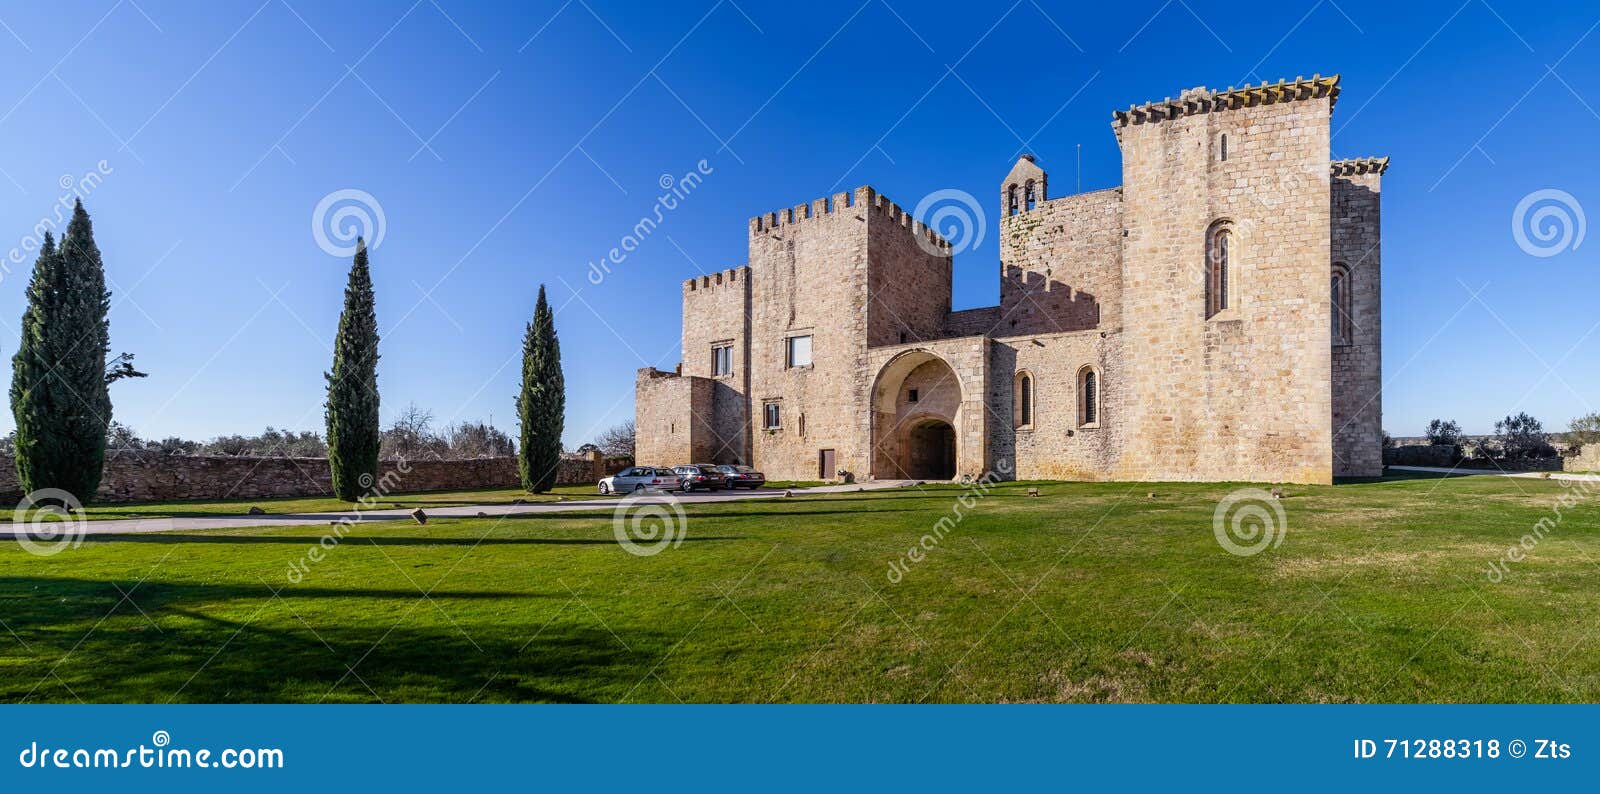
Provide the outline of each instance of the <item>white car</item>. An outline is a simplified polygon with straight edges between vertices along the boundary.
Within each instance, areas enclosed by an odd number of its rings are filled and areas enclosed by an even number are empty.
[[[598,490],[600,494],[627,493],[635,493],[649,491],[673,491],[681,488],[682,478],[671,469],[647,466],[634,466],[599,481]]]

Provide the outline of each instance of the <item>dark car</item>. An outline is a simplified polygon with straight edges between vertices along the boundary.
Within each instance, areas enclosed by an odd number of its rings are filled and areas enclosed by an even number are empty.
[[[685,465],[674,467],[673,471],[681,477],[681,489],[686,492],[697,490],[708,490],[715,491],[727,486],[726,475],[714,466],[702,464],[698,465]]]
[[[726,477],[726,484],[728,488],[741,488],[755,489],[765,485],[766,481],[764,474],[748,466],[742,465],[722,465],[715,467]]]

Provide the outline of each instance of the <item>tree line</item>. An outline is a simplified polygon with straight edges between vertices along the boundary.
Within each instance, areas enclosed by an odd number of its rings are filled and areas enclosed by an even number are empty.
[[[543,285],[539,288],[533,316],[524,329],[521,387],[515,400],[520,444],[483,422],[452,425],[439,434],[431,430],[432,415],[412,405],[386,430],[380,428],[377,370],[379,338],[369,255],[364,240],[359,239],[345,289],[330,369],[326,372],[325,435],[268,430],[262,437],[221,436],[204,445],[173,438],[148,443],[127,427],[113,422],[109,386],[120,379],[146,376],[134,368],[131,353],[110,357],[109,298],[102,257],[93,237],[92,223],[80,200],[59,244],[46,232],[30,278],[19,346],[14,356],[10,400],[16,428],[9,441],[22,490],[29,493],[58,488],[85,504],[93,500],[103,472],[107,449],[138,446],[185,454],[207,450],[238,450],[237,455],[283,446],[301,453],[319,449],[329,458],[335,496],[351,502],[364,497],[377,481],[380,457],[445,457],[447,453],[517,454],[523,487],[530,492],[546,492],[554,486],[560,460],[565,398],[558,337]]]
[[[1588,444],[1600,444],[1600,412],[1586,414],[1570,420],[1568,431],[1557,433],[1546,432],[1540,420],[1526,412],[1518,412],[1495,422],[1493,436],[1469,440],[1463,433],[1457,420],[1435,419],[1430,421],[1423,432],[1428,446],[1454,449],[1458,457],[1464,455],[1489,460],[1529,460],[1555,457],[1558,453],[1553,441],[1562,441],[1568,454],[1575,454]],[[1392,445],[1392,439],[1385,433],[1385,446]]]

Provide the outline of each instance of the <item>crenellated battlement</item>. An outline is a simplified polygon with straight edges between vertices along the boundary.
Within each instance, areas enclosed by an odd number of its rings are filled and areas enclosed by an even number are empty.
[[[1381,175],[1385,173],[1388,167],[1390,158],[1386,157],[1370,157],[1335,160],[1330,163],[1331,175],[1338,177],[1370,174],[1375,175]]]
[[[723,292],[735,289],[747,289],[750,272],[749,264],[736,267],[688,279],[683,282],[683,290],[686,296],[692,293],[708,293]]]
[[[841,192],[829,197],[816,199],[809,203],[751,218],[749,224],[751,234],[774,233],[787,226],[802,224],[810,220],[836,214],[847,208],[867,208],[898,224],[941,250],[948,251],[952,245],[936,231],[914,218],[912,214],[869,186],[861,186],[850,192]]]
[[[856,204],[858,199],[849,192],[840,192],[828,197],[818,198],[808,203],[750,218],[749,225],[751,233],[772,232],[784,226],[792,225],[839,212]],[[858,188],[856,193],[867,190],[871,188]]]
[[[915,219],[911,212],[904,210],[886,196],[877,193],[869,186],[857,190],[866,192],[867,204],[891,221],[907,229],[915,236],[921,238],[943,252],[949,253],[952,244],[936,231],[922,222]]]
[[[1130,125],[1152,123],[1204,113],[1292,101],[1326,97],[1335,102],[1340,91],[1340,76],[1336,74],[1328,77],[1316,74],[1308,80],[1299,75],[1294,81],[1280,80],[1275,84],[1264,82],[1257,86],[1231,87],[1225,90],[1209,91],[1203,87],[1183,91],[1177,99],[1168,97],[1163,100],[1138,106],[1132,105],[1126,110],[1114,110],[1112,126],[1117,130]]]

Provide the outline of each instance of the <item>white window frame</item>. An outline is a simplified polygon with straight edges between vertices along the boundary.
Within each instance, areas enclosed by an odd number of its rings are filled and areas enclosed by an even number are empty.
[[[785,338],[785,356],[786,368],[804,368],[812,366],[814,358],[814,337],[811,333],[791,335]],[[796,349],[797,340],[804,339],[804,362],[797,360]]]
[[[733,371],[733,364],[732,360],[733,346],[731,342],[712,344],[712,377],[724,377],[731,376]]]

